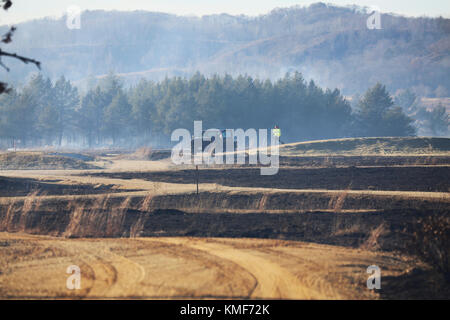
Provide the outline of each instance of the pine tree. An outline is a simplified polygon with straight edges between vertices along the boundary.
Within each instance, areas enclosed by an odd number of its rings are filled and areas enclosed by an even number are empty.
[[[120,90],[113,99],[109,106],[105,109],[104,114],[104,125],[105,131],[113,140],[114,146],[117,142],[118,138],[122,137],[127,136],[130,122],[131,106],[128,101],[127,96]]]
[[[73,129],[75,118],[75,110],[79,102],[79,97],[77,88],[72,86],[71,83],[62,76],[61,78],[57,80],[53,88],[54,92],[54,102],[55,104],[53,108],[56,113],[56,117],[58,145],[61,146],[63,136],[65,131],[69,131]]]
[[[377,83],[374,87],[369,89],[365,94],[358,105],[357,122],[357,134],[361,136],[373,137],[378,136],[410,136],[415,134],[415,129],[412,125],[413,120],[404,114],[401,108],[399,107],[394,108],[394,102],[383,84]]]

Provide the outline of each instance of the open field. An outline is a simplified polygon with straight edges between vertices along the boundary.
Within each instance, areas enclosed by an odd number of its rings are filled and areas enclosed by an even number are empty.
[[[388,165],[428,165],[449,164],[450,150],[450,138],[426,138],[422,137],[400,138],[383,138],[355,138],[323,140],[285,144],[280,146],[280,160],[283,165],[295,164],[304,166],[311,165],[315,166],[320,165],[324,166],[337,165],[352,166],[377,165],[381,166]],[[133,160],[139,161],[142,166],[146,162],[153,162],[170,158],[171,150],[153,150],[149,148],[141,148],[136,151],[86,150],[82,153],[72,150],[65,152],[34,151],[0,152],[0,170],[49,170],[68,169],[72,170],[99,169],[105,169],[110,168],[117,162],[124,164]]]
[[[378,299],[383,298],[422,297],[433,298],[428,294],[433,285],[423,280],[425,273],[416,271],[417,264],[406,256],[366,250],[288,241],[256,239],[174,238],[100,239],[68,239],[0,233],[0,251],[3,258],[0,263],[2,271],[0,279],[0,295],[5,298],[139,298],[156,299],[179,298],[230,298],[259,299],[263,298],[302,299]],[[366,267],[374,264],[381,267],[384,275],[383,289],[377,293],[366,289],[367,276]],[[79,265],[82,271],[81,290],[73,291],[66,290],[66,268],[70,265]],[[421,287],[421,291],[409,287],[414,280]]]
[[[10,152],[8,153],[0,153],[0,170],[28,170],[39,169],[43,170],[48,169],[94,169],[98,167],[86,163],[87,158],[75,158],[72,156],[45,153],[41,152]]]
[[[9,178],[0,176],[0,188],[2,191],[2,197],[10,197],[27,196],[33,193],[35,196],[46,195],[74,195],[93,194],[97,194],[121,192],[122,190],[117,188],[113,185],[108,185],[98,184],[94,185],[90,184],[68,184],[60,183],[62,180],[42,180],[27,178]]]
[[[444,155],[450,153],[450,142],[448,138],[430,138],[422,137],[400,138],[388,138],[384,137],[378,138],[353,138],[341,139],[323,140],[307,142],[293,143],[287,144],[280,147],[280,155],[292,155],[296,156],[301,155],[373,155],[399,155],[403,156],[408,155]]]
[[[349,139],[286,145],[281,148],[280,170],[276,176],[261,176],[258,166],[201,167],[199,171],[199,194],[196,193],[196,170],[191,166],[173,167],[166,151],[139,150],[135,152],[78,152],[70,151],[40,155],[31,152],[1,155],[6,161],[0,175],[0,298],[240,298],[343,299],[450,298],[447,282],[430,260],[420,258],[416,253],[423,239],[416,236],[424,227],[423,219],[430,217],[444,218],[444,229],[432,229],[448,237],[448,221],[450,213],[450,139]],[[74,263],[82,269],[82,290],[72,291],[65,289],[66,268]],[[374,264],[382,269],[382,289],[374,291],[366,289],[367,267]],[[448,252],[449,245],[444,243],[440,248]],[[68,171],[66,163],[77,163]],[[44,159],[52,159],[51,166]]]
[[[277,175],[262,176],[259,169],[205,169],[199,171],[199,179],[205,183],[214,183],[227,186],[284,189],[291,189],[368,190],[413,191],[450,192],[450,170],[446,167],[377,167],[375,168],[321,168],[309,169],[281,168]],[[176,170],[178,171],[140,172],[106,173],[97,175],[120,179],[143,179],[151,181],[177,183],[194,183],[196,178],[196,170]]]

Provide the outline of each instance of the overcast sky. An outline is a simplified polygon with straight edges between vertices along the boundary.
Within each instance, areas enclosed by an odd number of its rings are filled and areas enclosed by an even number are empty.
[[[48,16],[59,17],[66,12],[67,8],[74,5],[79,7],[83,10],[103,9],[108,10],[142,10],[172,13],[183,15],[202,15],[216,13],[221,13],[255,15],[264,14],[277,7],[288,7],[294,5],[308,5],[319,1],[289,0],[38,0],[13,0],[13,6],[7,12],[0,12],[0,25],[20,22],[26,20]],[[338,0],[324,1],[323,2],[339,5],[357,4],[363,6],[378,6],[382,12],[391,12],[411,16],[443,16],[450,19],[450,0]]]

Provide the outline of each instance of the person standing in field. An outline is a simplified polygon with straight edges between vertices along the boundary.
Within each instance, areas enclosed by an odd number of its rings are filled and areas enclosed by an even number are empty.
[[[283,142],[281,142],[281,130],[278,125],[275,125],[274,129],[272,130],[272,134],[276,137],[278,137],[280,144],[283,144]]]

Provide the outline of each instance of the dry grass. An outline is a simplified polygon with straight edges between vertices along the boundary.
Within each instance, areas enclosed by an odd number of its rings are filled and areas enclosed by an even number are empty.
[[[260,201],[257,209],[261,211],[264,211],[262,210],[266,209],[266,203],[268,198],[268,194],[263,194]]]
[[[388,226],[378,221],[364,225],[357,219],[349,218],[349,208],[357,212],[371,209],[373,205],[413,207],[419,203],[435,204],[437,209],[447,209],[450,202],[448,193],[353,190],[278,190],[267,188],[224,187],[214,183],[200,185],[201,195],[195,196],[195,185],[145,181],[141,179],[115,179],[84,176],[71,176],[66,172],[41,173],[31,171],[19,174],[47,179],[57,179],[75,184],[81,183],[112,184],[128,190],[139,189],[144,191],[106,195],[60,196],[46,196],[35,191],[26,197],[2,198],[0,230],[24,231],[25,224],[38,211],[60,213],[59,208],[70,216],[67,227],[60,232],[66,237],[129,237],[133,239],[107,239],[83,240],[46,238],[29,238],[25,235],[10,236],[0,233],[0,265],[9,263],[8,275],[0,274],[0,298],[6,295],[48,297],[68,294],[61,286],[67,275],[56,276],[57,268],[78,262],[84,267],[86,289],[80,293],[80,297],[198,297],[291,298],[380,298],[365,289],[365,268],[373,263],[383,265],[383,276],[400,274],[416,265],[397,258],[398,254],[376,252]],[[211,239],[195,240],[191,238],[175,239],[134,239],[144,234],[144,223],[158,235],[163,231],[159,224],[162,217],[151,215],[154,220],[145,219],[155,206],[177,208],[196,213],[259,213],[263,212],[284,213],[296,213],[309,210],[323,210],[332,213],[322,229],[313,229],[313,220],[306,220],[309,233],[327,231],[325,235],[345,239],[362,232],[366,241],[356,249],[271,240],[239,239]],[[445,273],[448,269],[448,221],[438,220],[418,222],[424,228],[415,235],[421,258]],[[435,144],[413,145],[392,147],[393,143],[379,140],[370,147],[357,145],[358,141],[350,141],[353,145],[341,152],[365,152],[389,155],[399,151],[438,153],[445,149]],[[304,221],[300,215],[288,217],[282,225],[276,216],[278,223],[265,224],[259,216],[242,227],[248,233],[257,223],[266,237],[271,231],[286,227],[287,232],[301,234]],[[168,163],[123,159],[114,161],[109,170],[157,170],[168,167]],[[345,140],[284,146],[284,150],[298,155],[307,152],[326,153],[333,150],[331,146],[349,142]],[[214,231],[228,226],[213,214],[207,227]],[[33,275],[36,279],[21,277],[21,269],[33,266]],[[204,225],[203,217],[199,215],[199,231],[210,232]],[[13,230],[9,229],[18,214],[22,222]],[[142,156],[147,157],[153,150],[139,150]],[[260,286],[258,290],[250,291],[255,288],[255,276]],[[326,163],[332,165],[331,158],[327,158]],[[362,220],[368,218],[363,214],[359,214]],[[232,217],[223,215],[228,222]],[[28,245],[20,248],[22,241]],[[29,258],[30,264],[22,264]]]
[[[437,214],[418,219],[414,227],[413,239],[410,245],[411,251],[417,256],[437,271],[443,274],[446,280],[450,283],[450,216],[447,211],[447,214]]]
[[[328,209],[330,209],[337,213],[343,212],[342,211],[342,209],[344,205],[345,199],[347,198],[349,191],[350,190],[345,190],[338,193],[334,194],[330,199],[328,206]]]
[[[149,211],[150,208],[152,203],[153,198],[153,194],[152,193],[148,193],[142,201],[141,206],[140,204],[139,210],[145,212]]]
[[[88,164],[84,161],[63,156],[49,155],[42,152],[10,152],[6,153],[0,154],[0,170],[26,170],[35,169],[39,170],[72,169],[95,169],[98,167]]]
[[[38,193],[39,195],[39,191],[37,190],[35,191],[30,193],[25,199],[22,209],[22,215],[26,216],[26,215],[34,209],[35,210],[37,210],[39,206],[40,202],[40,201],[37,202],[35,207],[35,203]]]
[[[228,299],[380,299],[380,294],[367,290],[365,269],[371,264],[383,265],[383,276],[399,276],[403,270],[411,267],[410,262],[397,259],[393,254],[351,249],[339,247],[286,241],[257,239],[206,239],[188,238],[138,239],[67,239],[0,233],[0,256],[0,269],[9,271],[0,275],[0,299],[29,297],[39,299],[66,298],[84,298],[88,299],[109,298],[133,298],[192,299]],[[81,290],[70,291],[66,289],[66,267],[73,264],[81,266]]]
[[[379,239],[386,231],[387,228],[385,223],[381,223],[380,225],[371,231],[369,236],[367,240],[360,246],[363,249],[372,250],[376,250],[380,249]]]
[[[129,232],[124,224],[127,214],[130,209],[134,209],[132,203],[133,198],[129,196],[124,198],[118,205],[116,200],[108,195],[99,197],[91,202],[81,201],[74,201],[75,204],[69,206],[71,215],[69,223],[64,231],[63,236],[68,237],[113,237],[128,236]],[[132,229],[136,229],[136,226],[131,226]],[[136,230],[130,233],[136,234]]]
[[[12,226],[12,219],[13,219],[16,208],[16,204],[17,200],[15,199],[11,200],[13,201],[9,201],[9,203],[5,203],[1,205],[6,206],[7,206],[6,212],[5,214],[5,218],[0,221],[0,226],[2,230],[8,230],[8,228],[11,224]]]
[[[311,141],[282,145],[280,148],[280,155],[288,156],[301,155],[321,155],[325,156],[330,155],[410,155],[450,155],[450,138],[433,138],[413,137],[397,138],[381,137],[379,138],[356,138],[338,139]]]

